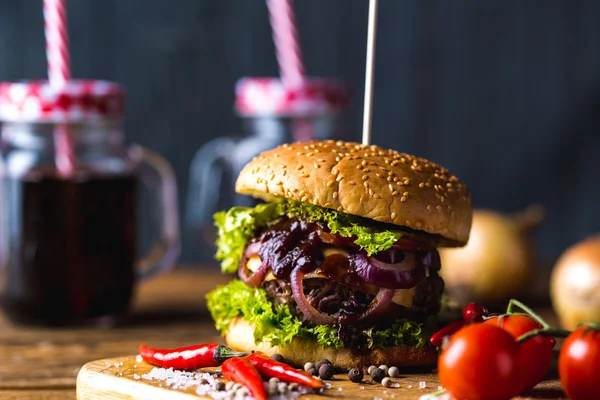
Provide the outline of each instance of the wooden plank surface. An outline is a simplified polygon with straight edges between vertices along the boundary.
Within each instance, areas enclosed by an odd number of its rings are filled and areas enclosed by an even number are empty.
[[[99,328],[93,327],[54,329],[14,326],[0,315],[0,398],[13,400],[34,399],[71,400],[75,398],[76,379],[83,365],[97,360],[118,358],[130,354],[135,354],[140,343],[144,342],[155,347],[178,347],[203,342],[223,342],[210,319],[205,307],[204,294],[218,284],[226,281],[217,271],[201,271],[177,270],[140,285],[130,314],[116,326]],[[558,399],[563,395],[556,380],[542,383],[532,396],[538,399]],[[417,383],[410,389],[415,389],[415,395],[424,394],[416,388],[420,380],[427,381],[428,388],[437,389],[437,381],[433,378],[413,376]],[[540,311],[553,323],[551,313]],[[105,372],[106,377],[114,380],[115,376]],[[401,380],[401,386],[409,380]]]
[[[0,398],[37,399],[40,393],[58,399],[72,399],[75,395],[75,385],[78,372],[85,363],[98,359],[120,356],[136,352],[140,343],[144,342],[161,347],[173,347],[205,341],[222,341],[206,311],[204,295],[217,284],[226,281],[218,272],[178,270],[140,285],[130,313],[115,326],[96,327],[51,328],[15,326],[0,313]],[[16,397],[21,392],[24,397]]]
[[[158,400],[162,399],[177,400],[189,400],[212,397],[199,396],[196,392],[197,386],[177,389],[166,385],[165,381],[146,379],[143,375],[150,372],[153,367],[146,363],[136,361],[136,356],[131,356],[94,361],[83,366],[77,378],[77,400],[98,400],[102,399],[113,400],[127,399],[138,400]],[[325,381],[331,385],[322,395],[312,394],[300,396],[301,399],[340,398],[372,399],[376,398],[387,399],[398,398],[410,400],[415,399],[438,390],[439,382],[436,374],[430,373],[406,374],[392,381],[400,387],[385,388],[380,384],[363,382],[359,384],[350,382],[344,374],[337,375],[331,380]],[[518,399],[554,399],[565,398],[557,380],[549,380],[542,383],[526,396]],[[204,372],[216,372],[216,368],[202,370]],[[426,388],[419,388],[424,381]]]

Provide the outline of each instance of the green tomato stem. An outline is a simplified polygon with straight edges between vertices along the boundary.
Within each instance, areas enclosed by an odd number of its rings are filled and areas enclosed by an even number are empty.
[[[518,343],[522,343],[527,340],[536,336],[542,336],[561,337],[565,338],[571,334],[572,332],[566,330],[555,328],[549,327],[547,328],[535,329],[524,334],[518,337],[516,340]]]
[[[513,308],[517,307],[524,311],[529,316],[541,325],[545,329],[554,329],[547,323],[538,315],[530,308],[519,301],[515,299],[510,299],[507,309],[507,314],[513,314]]]
[[[590,329],[591,330],[600,331],[600,324],[593,322],[582,322],[577,325],[577,328],[585,327]]]

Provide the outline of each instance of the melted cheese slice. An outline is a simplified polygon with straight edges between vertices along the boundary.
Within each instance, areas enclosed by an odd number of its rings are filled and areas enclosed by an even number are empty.
[[[400,289],[396,290],[391,301],[396,304],[406,307],[411,307],[413,303],[413,299],[415,295],[415,287],[408,289]],[[262,262],[261,258],[257,255],[248,258],[246,266],[251,272],[255,272],[260,266]],[[323,256],[326,257],[335,254],[347,255],[347,254],[344,250],[337,248],[325,248],[323,251]],[[319,278],[328,279],[325,275],[315,272],[311,272],[305,275],[305,278]],[[276,279],[271,270],[265,276],[264,280],[268,281]]]

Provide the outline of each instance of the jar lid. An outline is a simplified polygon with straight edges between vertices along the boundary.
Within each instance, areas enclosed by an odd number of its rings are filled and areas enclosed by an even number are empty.
[[[78,122],[111,119],[121,119],[124,113],[124,91],[120,85],[113,82],[98,80],[78,80],[68,81],[61,89],[55,89],[46,81],[0,82],[0,120],[16,122]]]
[[[308,77],[298,84],[286,87],[281,79],[277,78],[243,77],[236,83],[236,100],[235,105],[238,113],[245,116],[271,115],[292,116],[314,116],[330,114],[339,112],[347,107],[350,99],[350,91],[348,85],[341,80],[330,78],[316,78]]]

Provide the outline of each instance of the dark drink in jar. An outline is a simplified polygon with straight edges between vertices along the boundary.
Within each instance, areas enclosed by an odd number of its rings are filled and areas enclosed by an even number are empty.
[[[155,174],[158,179],[148,179],[162,183],[174,179],[169,170],[154,167],[158,155],[137,147],[125,148],[119,122],[120,108],[100,118],[82,118],[60,123],[62,129],[69,134],[71,148],[75,153],[73,169],[66,174],[55,165],[57,148],[55,135],[58,123],[49,116],[45,119],[41,116],[33,122],[2,114],[2,102],[9,102],[0,84],[0,115],[5,121],[2,128],[3,151],[0,208],[0,243],[2,247],[0,275],[0,304],[8,317],[17,323],[59,325],[92,322],[122,316],[129,307],[137,278],[173,265],[178,254],[178,236],[164,226],[177,226],[176,212],[165,210],[174,206],[160,185],[151,189],[162,207],[159,211],[163,216],[157,239],[165,250],[155,259],[138,259],[139,188],[143,174]],[[113,90],[112,96],[118,100],[122,93],[116,84],[103,83],[104,87],[97,96],[96,104],[107,106],[106,84]],[[71,85],[95,85],[74,82]],[[174,220],[165,221],[166,216]]]

